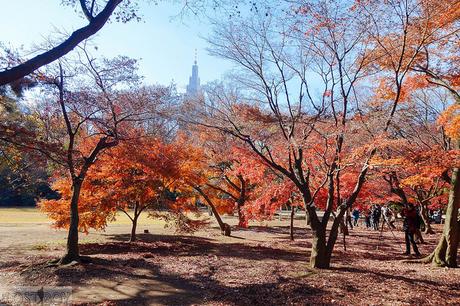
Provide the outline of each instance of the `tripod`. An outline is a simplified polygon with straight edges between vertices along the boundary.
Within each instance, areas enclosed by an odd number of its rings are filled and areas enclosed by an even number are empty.
[[[384,224],[388,224],[387,225],[391,232],[394,238],[397,239],[397,238],[394,232],[393,231],[391,224],[388,221],[384,216],[382,224],[380,231],[378,240],[379,240],[378,244],[376,248],[378,251],[381,241],[382,241],[383,233]],[[403,250],[400,243],[398,243],[399,248],[400,246],[401,252],[403,252]]]

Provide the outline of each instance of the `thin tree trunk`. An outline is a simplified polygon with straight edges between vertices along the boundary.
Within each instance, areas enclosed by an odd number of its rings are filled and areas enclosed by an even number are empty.
[[[231,235],[231,228],[228,224],[223,222],[217,210],[209,197],[202,191],[200,187],[194,187],[194,189],[198,191],[209,205],[218,223],[221,230],[222,235],[229,236]]]
[[[340,228],[340,233],[344,234],[345,236],[349,235],[349,232],[347,224],[343,219],[340,223],[339,230]]]
[[[82,183],[81,179],[78,178],[73,181],[72,192],[72,196],[70,206],[70,224],[68,234],[66,249],[66,253],[61,259],[59,263],[62,264],[67,264],[73,261],[80,261],[79,246],[79,237],[78,229],[79,223],[78,204]]]
[[[132,221],[132,226],[130,238],[129,242],[135,242],[136,240],[136,231],[138,218],[139,217],[135,216]]]
[[[136,232],[137,224],[139,213],[139,203],[137,200],[135,203],[134,211],[134,215],[132,221],[132,226],[130,238],[129,242],[135,242],[136,240]]]
[[[293,206],[291,206],[290,223],[290,240],[293,241],[294,239],[294,221],[295,211]]]
[[[420,207],[421,209],[420,214],[425,226],[425,230],[424,233],[428,235],[433,234],[435,233],[431,226],[431,224],[428,215],[428,208],[426,203],[421,203]]]
[[[305,212],[305,218],[306,228],[308,229],[310,226],[310,220],[309,215],[306,209]]]
[[[238,226],[241,227],[245,228],[247,227],[247,223],[244,216],[242,209],[245,203],[246,199],[246,183],[242,175],[237,176],[240,182],[239,193],[239,197],[237,202],[238,212],[239,222]]]

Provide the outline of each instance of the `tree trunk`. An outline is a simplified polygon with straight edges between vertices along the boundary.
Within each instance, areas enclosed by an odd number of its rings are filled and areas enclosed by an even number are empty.
[[[349,231],[348,228],[347,223],[342,220],[340,223],[339,230],[340,228],[340,233],[344,234],[345,236],[349,235]]]
[[[308,229],[310,226],[310,220],[309,215],[306,209],[305,212],[305,216],[306,228]]]
[[[326,241],[326,233],[325,228],[317,231],[313,231],[313,238],[311,251],[310,262],[310,267],[312,268],[325,269],[329,269],[330,265],[331,256],[328,256],[327,252]]]
[[[428,208],[426,202],[424,205],[423,202],[420,206],[421,210],[420,209],[420,214],[425,226],[425,230],[424,233],[428,235],[433,234],[435,233],[431,226],[431,224],[428,215]]]
[[[202,191],[200,187],[194,187],[202,196],[208,204],[212,211],[218,223],[221,230],[222,235],[227,236],[231,236],[231,228],[228,224],[223,222],[217,210],[209,197]]]
[[[332,253],[336,243],[338,237],[339,231],[339,229],[343,226],[344,222],[343,217],[344,219],[343,212],[339,212],[339,213],[335,218],[333,223],[332,224],[331,228],[327,242],[326,251],[326,255],[329,259],[329,262],[332,256]],[[346,248],[345,244],[345,239],[344,241],[344,248]],[[343,237],[345,238],[345,234]]]
[[[446,212],[446,218],[442,236],[436,248],[432,254],[425,259],[425,261],[430,262],[437,266],[457,267],[457,255],[459,243],[460,229],[458,218],[458,212],[460,200],[460,168],[454,168],[452,172],[451,187],[449,195],[448,206]],[[459,147],[459,143],[457,141],[457,148]]]
[[[237,202],[238,218],[239,221],[238,226],[240,227],[245,228],[247,227],[247,223],[244,217],[242,210],[242,208],[244,204],[239,201]]]
[[[132,226],[130,238],[129,242],[135,242],[136,240],[136,231],[138,218],[140,213],[139,208],[139,202],[137,201],[135,202],[134,211],[134,215],[132,219]]]
[[[349,234],[348,231],[348,229],[353,229],[353,226],[351,214],[351,207],[349,208],[347,208],[346,213],[346,218],[345,216],[346,222],[347,232],[347,236]]]
[[[304,206],[310,221],[310,226],[312,230],[313,238],[310,257],[310,267],[320,269],[328,269],[330,266],[331,256],[328,256],[327,247],[326,230],[328,222],[328,215],[324,215],[321,220],[317,215],[315,206],[307,205],[310,201],[309,197],[304,196]]]
[[[293,206],[291,206],[290,223],[290,240],[293,241],[294,239],[294,221],[295,211]]]
[[[237,176],[240,182],[239,193],[239,197],[237,202],[238,214],[239,222],[238,226],[241,227],[246,228],[247,226],[247,221],[244,216],[242,209],[245,203],[246,199],[246,183],[242,175]]]
[[[134,216],[133,220],[132,221],[132,226],[130,238],[129,242],[135,242],[136,240],[136,230],[137,226],[138,216]]]
[[[78,232],[79,222],[78,205],[79,197],[83,180],[76,178],[72,183],[72,196],[70,206],[70,224],[68,234],[66,249],[66,253],[61,259],[59,263],[62,264],[67,264],[73,261],[80,261],[79,247],[78,240],[79,242]]]

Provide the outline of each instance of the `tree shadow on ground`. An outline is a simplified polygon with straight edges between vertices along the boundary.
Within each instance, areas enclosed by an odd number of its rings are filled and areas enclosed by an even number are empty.
[[[58,285],[64,286],[69,285],[77,286],[89,283],[93,286],[99,287],[99,292],[103,292],[106,296],[101,296],[101,300],[110,300],[109,296],[119,295],[114,301],[116,305],[149,305],[153,304],[168,305],[188,305],[206,303],[213,305],[223,303],[234,305],[271,305],[290,304],[303,305],[320,303],[323,291],[296,280],[279,277],[274,281],[266,281],[262,279],[256,283],[244,283],[244,280],[239,283],[224,284],[215,278],[216,270],[210,270],[206,273],[194,274],[184,278],[188,271],[183,271],[177,274],[163,272],[160,266],[143,258],[113,258],[109,259],[95,258],[91,265],[79,266],[57,269],[54,274],[58,277]],[[93,282],[100,279],[113,280],[102,284]],[[131,284],[138,284],[131,286],[131,291],[127,292],[126,288]],[[141,269],[142,273],[136,272],[136,269]]]
[[[395,231],[393,234],[387,230],[381,233],[379,231],[359,232],[350,231],[350,236],[347,236],[347,248],[357,249],[361,250],[359,256],[355,256],[355,258],[351,258],[352,261],[356,260],[367,259],[382,261],[397,261],[410,258],[402,254],[405,252],[405,241],[401,232]],[[432,240],[424,244],[417,243],[419,249],[422,254],[429,254],[435,247],[436,240]]]
[[[108,239],[114,241],[101,244],[97,243],[88,243],[80,245],[81,255],[120,254],[139,254],[161,256],[168,256],[172,254],[175,256],[187,256],[214,255],[220,257],[229,257],[253,260],[274,259],[294,261],[305,261],[306,257],[305,253],[300,251],[284,249],[260,245],[261,244],[253,245],[235,242],[220,242],[205,238],[193,236],[148,235],[143,234],[142,241],[131,243],[127,242],[129,235],[111,235]]]
[[[289,237],[290,233],[290,227],[288,226],[270,226],[272,227],[264,226],[250,226],[247,228],[238,228],[234,229],[237,230],[245,232],[250,232],[265,233],[279,235],[286,235],[286,237]],[[301,233],[305,234],[309,231],[307,229],[299,227],[294,227],[294,231],[297,235]],[[284,237],[280,236],[282,237],[276,237],[281,239]]]
[[[439,288],[439,282],[424,278],[419,275],[412,275],[408,272],[406,275],[402,275],[384,272],[373,269],[365,269],[361,267],[349,266],[342,267],[333,267],[330,269],[340,272],[347,272],[359,275],[365,274],[370,275],[378,282],[384,282],[389,280],[393,280],[400,281],[409,285],[415,285],[418,287],[425,287],[430,290],[436,286],[438,291],[441,291],[447,295],[455,297],[460,297],[460,284],[450,284],[446,285],[446,289]]]

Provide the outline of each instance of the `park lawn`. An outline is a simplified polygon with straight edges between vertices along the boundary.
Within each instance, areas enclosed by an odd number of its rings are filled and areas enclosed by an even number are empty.
[[[51,224],[52,220],[49,219],[45,213],[41,212],[38,208],[32,207],[10,207],[6,208],[0,208],[0,224],[17,224],[17,225],[34,223],[41,224]],[[165,225],[165,222],[162,220],[150,218],[149,219],[148,214],[144,213],[139,217],[138,222],[139,226],[146,225]],[[118,212],[114,221],[110,222],[110,224],[117,225],[126,225],[131,224],[131,221],[124,213]]]
[[[307,266],[311,243],[311,231],[305,230],[303,220],[296,220],[295,241],[289,241],[288,220],[282,221],[272,220],[265,226],[250,222],[250,229],[234,229],[232,237],[222,237],[216,223],[192,235],[176,235],[173,229],[149,225],[150,234],[139,234],[139,242],[129,244],[129,225],[109,225],[105,232],[92,232],[87,236],[82,236],[81,253],[91,257],[91,263],[83,265],[73,265],[61,267],[46,267],[47,261],[63,255],[65,243],[49,245],[40,243],[58,238],[64,243],[65,231],[52,231],[47,224],[0,227],[0,285],[0,290],[10,290],[16,286],[72,286],[72,303],[78,305],[252,305],[435,305],[460,305],[460,269],[441,269],[421,264],[405,262],[409,257],[402,256],[400,247],[404,240],[401,230],[383,232],[367,230],[361,226],[351,231],[345,251],[341,240],[334,251],[333,266],[330,270],[312,270]],[[436,235],[426,236],[426,244],[420,245],[421,252],[426,255],[434,248],[443,226],[435,225]],[[238,223],[236,217],[224,217],[225,222],[233,226]],[[31,238],[18,245],[19,236]]]
[[[24,224],[37,223],[51,223],[47,216],[38,209],[33,207],[10,207],[6,208],[0,208],[0,223],[15,224],[21,224],[26,223]]]
[[[351,231],[345,252],[342,240],[338,241],[334,254],[333,267],[329,270],[320,271],[308,269],[308,259],[311,243],[311,231],[304,229],[304,220],[295,220],[295,241],[289,241],[288,220],[272,220],[264,223],[250,222],[250,229],[238,229],[233,227],[233,237],[223,237],[212,217],[210,226],[199,231],[193,235],[177,235],[173,228],[165,228],[163,222],[142,216],[138,230],[138,243],[128,243],[131,225],[129,218],[122,214],[103,231],[92,231],[80,235],[81,253],[92,258],[91,264],[55,268],[46,266],[47,261],[61,257],[65,250],[67,231],[52,229],[46,215],[35,208],[1,208],[0,213],[0,302],[2,294],[17,286],[72,286],[72,303],[80,305],[296,305],[419,305],[460,304],[460,269],[442,269],[404,261],[409,258],[401,255],[404,239],[400,229],[390,233],[386,228],[384,232],[366,230],[361,226]],[[423,255],[433,251],[442,229],[442,225],[435,225],[436,235],[426,236],[426,244],[419,245]],[[224,221],[234,226],[238,223],[235,217],[224,216]],[[147,229],[149,234],[142,233]]]

